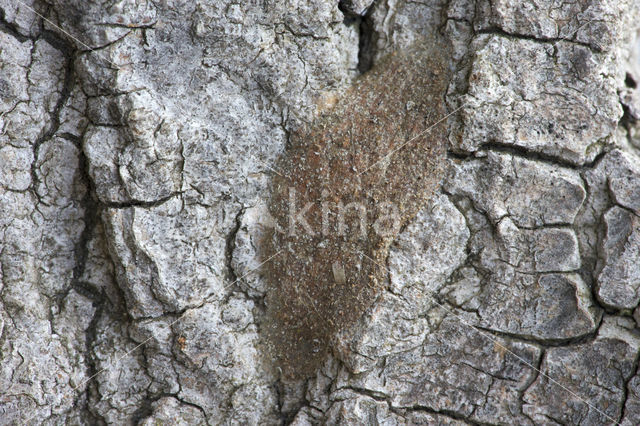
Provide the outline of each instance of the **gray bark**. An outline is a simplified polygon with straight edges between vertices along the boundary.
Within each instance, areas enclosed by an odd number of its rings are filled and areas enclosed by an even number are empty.
[[[0,0],[0,424],[485,424],[639,424],[640,418],[640,108],[637,30],[640,4],[635,0],[521,1],[503,0],[370,1],[163,1]],[[436,193],[396,236],[387,254],[384,287],[359,321],[332,337],[326,359],[310,379],[287,379],[280,374],[261,345],[268,277],[261,272],[260,241],[277,161],[290,147],[291,136],[347,93],[358,77],[394,52],[405,50],[437,31],[452,45],[451,78],[443,98],[449,112],[444,177]]]

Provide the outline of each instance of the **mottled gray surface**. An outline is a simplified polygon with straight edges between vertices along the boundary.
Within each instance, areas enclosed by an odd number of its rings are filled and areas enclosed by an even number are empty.
[[[639,424],[640,415],[640,90],[639,50],[635,39],[640,5],[637,0],[560,2],[555,0],[347,1],[165,1],[0,0],[0,424],[416,424]],[[453,43],[454,76],[445,95],[450,110],[461,109],[448,118],[450,149],[446,175],[439,193],[398,236],[389,254],[387,287],[356,327],[337,335],[325,364],[310,381],[287,382],[275,371],[259,346],[265,287],[260,271],[259,242],[269,224],[263,213],[275,161],[285,151],[291,131],[330,105],[337,94],[388,53],[406,47],[437,27]]]

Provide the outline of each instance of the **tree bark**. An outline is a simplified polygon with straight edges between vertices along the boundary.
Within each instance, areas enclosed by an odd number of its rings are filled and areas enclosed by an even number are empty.
[[[580,0],[570,3],[547,0],[326,1],[162,1],[0,0],[0,424],[480,424],[637,424],[640,417],[640,106],[637,32],[640,13],[638,0]],[[376,273],[367,270],[361,257],[343,254],[339,237],[331,239],[331,256],[316,264],[322,239],[276,239],[284,249],[296,246],[285,262],[269,263],[279,248],[264,249],[274,224],[267,212],[284,192],[273,191],[285,172],[315,193],[344,184],[345,206],[365,186],[368,202],[399,202],[403,226],[375,249]],[[304,375],[284,374],[268,347],[280,328],[298,326],[321,331],[286,335],[311,339],[277,349],[293,371],[299,361]],[[355,154],[354,169],[379,157],[387,171],[357,182],[342,151]],[[404,58],[409,51],[416,60],[400,70],[410,76],[380,81],[386,58]],[[309,302],[282,323],[269,321],[299,301],[297,282],[314,283]],[[435,167],[425,148],[438,139],[445,145]],[[437,35],[449,48],[413,49]],[[373,242],[354,235],[347,246],[373,248]],[[350,306],[343,320],[313,327]],[[376,286],[359,304],[368,273]],[[428,84],[432,63],[446,63]],[[440,178],[434,195],[429,185],[420,183]],[[356,123],[358,137],[350,140],[349,125]],[[362,100],[365,109],[343,107]],[[329,153],[314,164],[313,153]],[[287,347],[309,350],[287,355]]]

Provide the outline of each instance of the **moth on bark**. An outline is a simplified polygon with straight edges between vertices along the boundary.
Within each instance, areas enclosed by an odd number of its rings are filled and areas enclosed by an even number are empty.
[[[449,80],[449,46],[436,36],[389,55],[341,94],[331,108],[319,114],[314,121],[292,134],[290,148],[283,154],[276,168],[280,174],[274,176],[269,211],[277,225],[263,240],[262,259],[274,257],[265,264],[266,294],[266,317],[262,327],[267,354],[288,378],[300,378],[313,374],[325,358],[336,333],[348,330],[374,302],[385,284],[387,250],[402,227],[413,218],[433,193],[442,176],[446,145],[445,94]]]

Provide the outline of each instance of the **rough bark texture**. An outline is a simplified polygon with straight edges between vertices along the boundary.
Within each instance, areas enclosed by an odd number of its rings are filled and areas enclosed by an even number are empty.
[[[320,424],[638,424],[640,417],[640,105],[637,30],[640,4],[635,0],[557,0],[342,1],[172,1],[0,0],[0,424]],[[272,274],[264,267],[260,241],[266,233],[264,216],[281,163],[295,148],[297,134],[337,99],[361,88],[355,81],[394,52],[405,52],[437,32],[451,45],[449,81],[438,98],[452,115],[444,122],[448,144],[443,179],[434,196],[417,210],[390,243],[378,289],[361,318],[326,338],[327,354],[309,379],[290,379],[280,373],[262,342]]]

